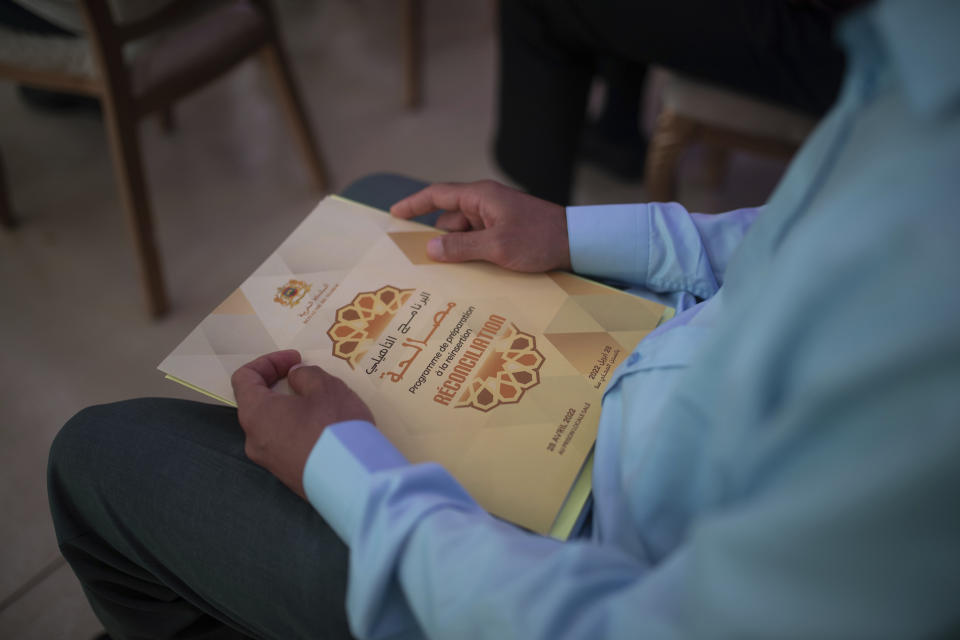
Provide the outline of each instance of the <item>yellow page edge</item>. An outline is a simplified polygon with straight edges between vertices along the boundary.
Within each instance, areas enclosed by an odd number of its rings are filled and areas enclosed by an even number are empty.
[[[592,449],[578,475],[548,535],[556,539],[563,541],[567,540],[579,518],[592,491],[592,473],[594,462],[594,453]]]
[[[182,385],[194,391],[232,407],[237,407],[235,403],[183,380],[174,376],[165,373],[165,378]]]

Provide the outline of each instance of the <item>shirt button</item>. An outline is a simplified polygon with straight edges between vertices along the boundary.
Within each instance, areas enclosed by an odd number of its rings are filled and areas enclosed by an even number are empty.
[[[634,365],[640,359],[640,355],[639,354],[634,352],[628,358],[626,362],[627,365],[630,366]]]

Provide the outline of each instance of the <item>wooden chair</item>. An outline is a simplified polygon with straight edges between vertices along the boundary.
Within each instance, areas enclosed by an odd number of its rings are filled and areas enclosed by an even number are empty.
[[[648,146],[645,168],[645,188],[650,201],[673,201],[676,196],[676,178],[679,161],[684,151],[695,142],[707,143],[710,181],[719,184],[725,171],[726,160],[730,150],[737,149],[787,158],[792,156],[815,125],[816,120],[803,113],[756,99],[668,71],[664,78],[662,107]]]
[[[314,179],[322,192],[326,186],[325,168],[295,84],[268,0],[229,0],[220,3],[174,0],[144,19],[120,24],[115,20],[106,0],[79,0],[87,26],[88,40],[74,40],[72,46],[88,46],[92,64],[68,64],[55,68],[38,67],[23,61],[0,61],[0,76],[25,85],[93,96],[100,100],[112,151],[114,167],[137,256],[148,309],[153,316],[161,316],[168,308],[168,299],[154,236],[151,210],[141,156],[138,123],[145,117],[159,113],[168,126],[174,102],[218,77],[251,55],[259,55],[270,73]],[[0,164],[0,222],[9,227],[14,225]],[[126,45],[136,42],[140,49],[128,60],[123,53]]]

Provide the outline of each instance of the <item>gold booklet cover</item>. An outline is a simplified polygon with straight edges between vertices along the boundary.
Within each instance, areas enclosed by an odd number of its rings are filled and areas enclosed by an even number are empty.
[[[300,350],[304,363],[318,365],[344,380],[369,405],[379,429],[411,462],[438,461],[491,513],[532,530],[565,539],[590,490],[588,456],[595,441],[602,394],[612,371],[645,335],[655,328],[671,309],[564,272],[520,274],[485,263],[441,264],[426,256],[426,241],[441,232],[335,196],[324,199],[279,248],[158,366],[169,377],[228,404],[235,404],[229,378],[238,367],[264,353],[289,348]]]

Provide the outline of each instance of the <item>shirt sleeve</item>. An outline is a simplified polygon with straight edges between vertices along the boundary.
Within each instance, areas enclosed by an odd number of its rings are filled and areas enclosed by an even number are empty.
[[[912,637],[936,635],[946,613],[954,610],[960,559],[955,552],[959,516],[953,505],[960,434],[947,419],[956,378],[935,370],[918,373],[910,383],[895,380],[865,388],[853,398],[845,388],[799,408],[782,412],[770,429],[787,435],[757,444],[776,451],[749,452],[766,460],[776,458],[759,490],[754,485],[739,506],[706,513],[673,552],[653,567],[615,548],[581,540],[563,543],[526,532],[488,516],[439,464],[409,465],[369,422],[342,423],[326,430],[311,453],[304,476],[308,498],[351,547],[347,610],[353,632],[360,638],[454,638],[525,639],[714,637],[721,628],[725,637]],[[910,429],[877,429],[878,425],[910,424],[912,414],[941,418],[918,439]],[[890,599],[895,584],[904,584],[902,598]],[[837,413],[837,395],[843,395],[844,411]],[[930,587],[920,593],[910,589],[919,583]]]
[[[721,214],[693,214],[677,203],[648,203],[642,204],[567,207],[567,221],[572,265],[575,273],[644,286],[655,292],[686,292],[704,299],[711,297],[722,284],[727,265],[761,208],[744,208]]]
[[[488,515],[442,467],[436,464],[409,465],[371,423],[356,421],[329,426],[312,450],[303,475],[307,498],[350,547],[350,579],[346,607],[353,632],[360,638],[448,637],[550,639],[593,637],[635,637],[639,628],[655,632],[667,625],[673,571],[665,567],[657,572],[658,580],[642,580],[648,568],[622,551],[584,541],[563,542],[523,531]]]

